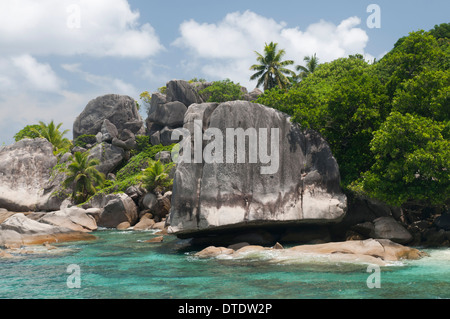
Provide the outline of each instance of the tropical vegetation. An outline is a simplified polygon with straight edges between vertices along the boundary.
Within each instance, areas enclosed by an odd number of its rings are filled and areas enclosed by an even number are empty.
[[[100,162],[96,159],[90,159],[88,151],[84,153],[76,152],[69,159],[69,164],[66,169],[67,177],[64,181],[63,185],[67,188],[72,188],[73,190],[72,197],[76,203],[81,203],[86,201],[90,196],[94,195],[103,184],[106,176],[98,171],[96,167]]]
[[[309,128],[319,131],[328,142],[339,164],[343,189],[382,200],[393,205],[411,204],[429,206],[448,205],[450,200],[450,63],[449,24],[441,24],[429,32],[420,30],[398,40],[393,49],[381,59],[372,63],[366,62],[362,55],[353,55],[315,66],[313,72],[304,72],[301,81],[287,88],[274,87],[265,91],[256,102],[272,107],[287,113],[304,128]]]
[[[294,60],[282,60],[286,52],[282,49],[278,50],[278,44],[273,42],[267,44],[266,42],[264,49],[264,54],[256,52],[258,64],[254,64],[249,69],[256,72],[249,78],[252,80],[257,80],[257,87],[263,86],[265,91],[277,87],[280,89],[286,89],[290,84],[289,76],[295,76],[294,72],[286,67],[294,64]]]

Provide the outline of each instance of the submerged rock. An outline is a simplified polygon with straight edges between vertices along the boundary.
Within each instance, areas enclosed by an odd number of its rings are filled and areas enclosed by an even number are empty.
[[[369,239],[362,241],[334,242],[330,243],[313,245],[303,245],[290,248],[282,248],[275,246],[270,248],[259,246],[248,245],[236,250],[228,248],[210,246],[194,255],[199,258],[214,258],[226,256],[229,259],[255,258],[259,254],[265,260],[276,262],[333,262],[373,264],[385,266],[393,262],[404,260],[415,260],[427,256],[427,254],[414,248],[406,247],[388,240],[379,240]]]
[[[195,135],[213,131],[222,133],[221,137],[215,136],[214,140],[224,147],[222,155],[216,162],[178,163],[175,174],[171,211],[168,219],[169,231],[181,238],[197,237],[207,232],[212,233],[222,229],[233,230],[240,227],[259,226],[295,225],[303,222],[322,223],[339,221],[345,215],[346,199],[340,188],[340,177],[338,165],[326,141],[316,132],[309,130],[304,131],[285,114],[265,106],[244,101],[218,103],[192,104],[185,115],[184,127],[191,133],[192,154],[195,149]],[[257,134],[252,143],[238,138],[229,159],[234,159],[232,163],[227,162],[226,145],[228,150],[226,135],[227,129],[255,130],[259,134],[268,133],[266,143],[259,143],[261,135]],[[254,163],[249,163],[249,150],[257,152],[259,159]],[[236,158],[245,155],[245,163],[239,163]],[[275,132],[270,129],[278,129],[279,137],[277,141]],[[240,150],[246,154],[239,152],[236,145],[245,146]],[[204,152],[207,142],[200,146]],[[272,156],[268,162],[264,155]],[[221,152],[220,148],[215,152]]]

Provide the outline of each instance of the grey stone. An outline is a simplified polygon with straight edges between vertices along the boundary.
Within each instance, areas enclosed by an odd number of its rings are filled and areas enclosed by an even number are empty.
[[[51,143],[44,139],[24,139],[11,145],[0,148],[0,208],[4,208],[10,211],[19,212],[23,212],[34,211],[39,206],[43,204],[50,198],[51,194],[57,185],[49,183],[54,166],[57,164],[57,159],[53,153],[53,148]]]
[[[271,226],[304,223],[319,223],[340,221],[346,213],[346,197],[340,189],[340,177],[338,165],[327,143],[317,132],[310,130],[302,130],[298,125],[294,124],[286,114],[261,105],[244,101],[235,101],[219,104],[209,103],[200,105],[196,104],[190,106],[185,116],[185,128],[192,132],[196,123],[193,120],[201,120],[202,129],[214,128],[223,133],[223,145],[226,145],[226,128],[240,128],[244,130],[254,128],[279,129],[279,140],[275,142],[275,146],[279,146],[279,165],[272,171],[263,171],[271,164],[248,163],[249,143],[245,141],[246,164],[236,163],[237,152],[235,147],[234,163],[178,163],[174,181],[171,212],[168,218],[169,231],[181,238],[194,237],[198,232],[213,231],[223,229],[231,229],[244,226]]]
[[[161,135],[159,131],[157,133],[156,131],[153,135],[152,134],[150,138],[150,142],[153,146],[157,145],[160,145],[161,143]]]
[[[170,127],[165,127],[164,129],[160,131],[160,143],[164,146],[168,146],[175,143],[177,142],[172,140],[172,135],[174,130],[169,128]]]
[[[73,135],[75,140],[79,136],[84,134],[95,135],[100,132],[105,119],[114,124],[119,133],[125,128],[130,129],[130,125],[125,123],[136,122],[142,122],[143,126],[143,120],[137,109],[136,102],[133,98],[124,95],[108,94],[97,98],[90,101],[82,112],[75,121],[73,127]],[[139,132],[132,132],[136,134]]]
[[[246,93],[244,96],[244,100],[249,101],[253,101],[257,100],[259,96],[263,94],[263,92],[257,88],[254,89],[254,90],[249,93]]]
[[[201,83],[194,83],[192,84],[186,81],[182,80],[173,80],[168,82],[166,86],[167,87],[166,94],[168,103],[172,101],[177,101],[182,103],[187,106],[196,103],[202,103],[206,101],[199,93],[206,85]]]
[[[101,142],[106,142],[111,143],[111,142],[113,139],[118,137],[119,133],[117,127],[107,119],[106,118],[103,122],[101,129],[101,131],[102,137]]]
[[[130,225],[134,225],[138,219],[137,207],[133,200],[127,195],[123,193],[118,194],[114,194],[106,197],[107,201],[103,208],[104,208],[97,223],[99,227],[112,228],[116,228],[120,224],[127,221]]]
[[[155,160],[159,161],[164,164],[167,164],[172,162],[171,156],[171,152],[167,151],[163,151],[158,153],[155,155]]]
[[[96,167],[98,171],[106,175],[114,170],[121,162],[124,159],[125,153],[124,149],[107,143],[102,143],[97,145],[88,152],[90,152],[89,159],[97,158],[101,163]]]
[[[184,118],[187,108],[182,102],[174,101],[175,102],[170,102],[163,104],[158,104],[152,105],[149,114],[148,121],[165,126],[174,127],[178,127],[183,125]]]
[[[406,244],[412,240],[413,236],[401,225],[392,217],[381,217],[373,220],[374,228],[374,238],[379,239],[388,239],[394,242],[401,244]]]

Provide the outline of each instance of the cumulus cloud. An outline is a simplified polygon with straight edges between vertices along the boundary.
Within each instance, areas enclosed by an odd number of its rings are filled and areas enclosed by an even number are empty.
[[[338,58],[358,53],[362,54],[369,58],[373,57],[364,51],[369,39],[365,31],[357,26],[362,23],[359,17],[349,17],[337,25],[328,21],[322,20],[310,25],[304,31],[297,27],[288,27],[286,23],[277,21],[257,14],[251,11],[229,13],[223,20],[216,23],[200,23],[194,20],[185,21],[180,26],[180,37],[173,42],[174,46],[187,49],[197,58],[202,58],[201,69],[204,74],[214,79],[218,78],[229,77],[233,80],[249,87],[257,83],[248,81],[251,73],[247,68],[256,62],[254,51],[262,52],[265,44],[273,41],[279,44],[279,48],[286,49],[285,59],[292,59],[298,64],[303,64],[303,56],[309,56],[316,53],[321,62],[328,62]]]
[[[40,63],[33,57],[27,54],[26,54],[11,58],[12,63],[15,68],[21,73],[25,79],[29,84],[30,88],[40,91],[46,91],[55,92],[60,90],[62,81],[56,74],[48,64]]]
[[[133,58],[146,58],[154,55],[164,49],[154,29],[149,23],[139,24],[140,13],[132,10],[126,0],[80,0],[75,2],[71,0],[1,0],[0,5],[0,53],[11,55],[25,54],[38,55],[47,55],[52,54],[69,56],[79,54],[100,57],[107,56]]]

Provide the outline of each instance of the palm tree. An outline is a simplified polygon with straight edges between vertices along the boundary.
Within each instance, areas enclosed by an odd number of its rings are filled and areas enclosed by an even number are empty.
[[[95,166],[99,164],[99,160],[95,159],[88,159],[89,153],[76,152],[74,155],[69,158],[70,163],[67,168],[67,177],[64,182],[65,187],[73,186],[73,192],[72,196],[77,203],[85,202],[88,198],[96,193],[96,186],[102,186],[105,180],[105,176],[97,170]]]
[[[258,80],[257,87],[264,85],[264,91],[278,86],[280,89],[284,89],[291,83],[286,75],[296,76],[294,72],[284,67],[294,64],[294,61],[290,60],[282,61],[282,59],[285,54],[285,50],[281,50],[277,51],[278,44],[272,42],[269,44],[265,43],[264,55],[261,54],[255,51],[257,55],[257,60],[259,64],[251,65],[250,70],[257,72],[251,76],[250,80]]]
[[[298,76],[300,79],[304,79],[309,75],[313,73],[317,68],[319,64],[319,60],[316,56],[316,54],[312,55],[314,56],[306,56],[305,55],[304,60],[306,63],[306,67],[304,66],[298,65],[296,68],[297,71],[301,71]]]
[[[71,146],[71,142],[66,138],[62,137],[70,130],[66,130],[61,133],[59,130],[63,123],[56,125],[54,124],[53,119],[48,125],[40,121],[39,123],[40,129],[32,128],[30,129],[41,138],[47,139],[53,146],[53,151],[56,153],[62,150],[67,150]]]
[[[173,179],[170,179],[168,172],[172,168],[174,163],[170,163],[165,165],[159,161],[150,161],[148,168],[144,170],[142,180],[144,188],[148,190],[148,191],[152,191],[156,193],[161,193],[170,188],[173,183]]]

